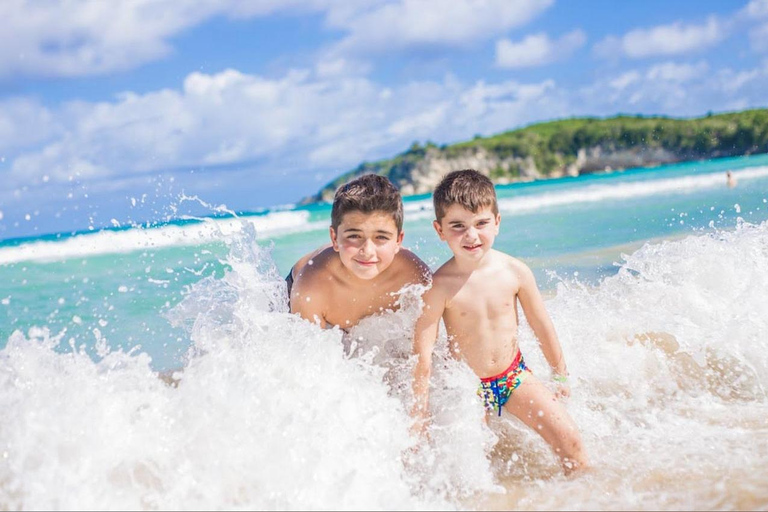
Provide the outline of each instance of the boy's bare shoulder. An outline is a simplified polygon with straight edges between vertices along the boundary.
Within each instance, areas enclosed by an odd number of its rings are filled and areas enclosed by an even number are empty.
[[[297,275],[311,260],[314,264],[314,258],[318,257],[322,253],[327,250],[332,248],[331,244],[326,244],[300,258],[294,265],[291,270],[294,276]]]
[[[517,279],[522,280],[527,279],[532,273],[529,267],[523,261],[508,254],[499,251],[495,251],[499,262],[504,269],[514,275]]]
[[[327,285],[329,280],[332,280],[333,273],[330,271],[333,267],[334,259],[338,257],[332,247],[328,247],[316,253],[306,260],[301,268],[294,274],[295,286],[301,289],[313,289],[317,287],[323,287]]]
[[[408,282],[427,285],[432,281],[432,273],[428,265],[424,262],[414,253],[408,249],[402,248],[396,256],[396,261],[398,266],[397,271],[400,275],[406,276]]]
[[[460,287],[460,283],[464,281],[456,266],[454,258],[451,258],[440,267],[433,275],[432,286],[434,288],[446,290],[454,288]]]

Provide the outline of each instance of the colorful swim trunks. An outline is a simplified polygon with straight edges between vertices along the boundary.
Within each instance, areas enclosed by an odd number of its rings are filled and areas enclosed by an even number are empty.
[[[498,375],[482,379],[478,390],[478,394],[484,402],[485,408],[489,411],[497,410],[500,417],[502,407],[507,403],[514,390],[518,388],[531,372],[527,367],[519,350],[511,365],[505,371]]]

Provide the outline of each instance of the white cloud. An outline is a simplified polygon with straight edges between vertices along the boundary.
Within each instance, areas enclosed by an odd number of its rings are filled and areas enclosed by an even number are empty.
[[[580,30],[575,30],[556,40],[551,40],[547,34],[543,33],[530,35],[519,42],[513,42],[508,39],[499,40],[496,45],[496,66],[504,68],[515,68],[539,66],[565,59],[575,51],[583,46],[586,41],[586,34]]]
[[[733,17],[737,22],[742,23],[746,26],[751,25],[747,28],[751,47],[753,51],[759,53],[768,52],[768,12],[768,0],[752,0]]]
[[[647,80],[659,80],[678,83],[683,83],[703,76],[708,71],[709,67],[707,63],[703,61],[696,64],[690,64],[686,63],[680,64],[672,62],[667,62],[656,65],[650,68],[646,74]]]
[[[638,82],[643,76],[636,70],[632,70],[622,74],[619,76],[608,81],[608,84],[613,88],[620,91],[625,89],[631,85]]]
[[[754,18],[763,18],[768,17],[768,0],[751,0],[748,5],[744,8],[742,12],[747,16]]]
[[[298,170],[352,167],[365,158],[388,156],[408,146],[414,139],[455,140],[472,133],[502,130],[514,124],[531,121],[542,115],[566,115],[556,102],[544,101],[555,86],[550,80],[539,84],[521,84],[516,82],[463,84],[450,77],[441,82],[414,82],[395,88],[382,86],[366,78],[343,76],[320,77],[306,70],[291,71],[276,80],[229,70],[217,74],[191,73],[178,90],[165,89],[144,94],[127,93],[110,102],[65,104],[40,122],[39,131],[53,134],[9,155],[10,178],[14,185],[39,183],[40,176],[47,175],[52,182],[121,178],[173,169],[186,170],[200,166],[243,164],[258,161],[263,173],[278,170],[291,174]],[[8,126],[26,130],[20,120],[26,115],[23,109],[10,114]],[[12,128],[6,136],[12,138],[20,136]]]
[[[679,116],[700,115],[709,110],[719,111],[761,106],[765,100],[762,84],[768,79],[768,67],[764,66],[750,70],[737,72],[728,68],[713,70],[703,61],[695,64],[667,62],[640,69],[627,71],[615,77],[607,77],[577,91],[571,98],[572,106],[578,112],[585,108],[587,113],[611,114],[618,112],[652,113]]]
[[[162,58],[172,51],[170,38],[214,16],[246,17],[265,16],[280,10],[305,12],[321,10],[332,4],[331,0],[130,0],[69,0],[51,1],[29,0],[3,0],[0,4],[0,17],[4,27],[0,34],[0,77],[25,75],[42,76],[83,76],[125,70]]]
[[[727,33],[726,24],[712,16],[703,24],[684,24],[679,22],[645,29],[635,29],[621,37],[609,36],[595,45],[596,53],[603,56],[609,56],[624,55],[634,59],[658,56],[680,55],[694,52],[701,51],[718,43],[726,37]]]
[[[754,51],[760,52],[764,52],[768,51],[768,24],[764,24],[764,25],[753,28],[749,33],[750,41],[752,47]]]
[[[370,71],[370,65],[361,61],[340,57],[320,59],[316,62],[314,71],[318,77],[325,78],[329,78],[335,76],[340,76],[363,75]]]
[[[5,152],[41,143],[53,135],[58,129],[50,111],[34,100],[23,98],[9,98],[0,102],[0,157]]]
[[[383,2],[370,9],[349,13],[344,17],[329,15],[330,25],[346,31],[348,35],[335,47],[334,54],[353,54],[387,52],[405,48],[439,46],[461,47],[499,35],[514,27],[522,26],[551,6],[555,0],[454,0],[447,2],[440,0],[401,0],[393,2]]]
[[[332,53],[333,57],[389,51],[422,45],[461,46],[496,36],[512,27],[523,25],[550,6],[555,0],[457,0],[450,2],[431,0],[358,0],[349,3],[330,0],[72,0],[3,0],[0,4],[0,16],[4,28],[0,33],[0,79],[11,76],[84,76],[126,70],[163,58],[173,51],[171,38],[215,16],[248,18],[268,16],[277,12],[298,15],[314,12],[323,14],[328,27],[346,34]]]

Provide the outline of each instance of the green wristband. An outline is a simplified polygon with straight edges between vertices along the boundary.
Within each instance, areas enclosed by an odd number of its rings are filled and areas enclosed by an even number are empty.
[[[558,375],[556,374],[552,376],[552,379],[557,382],[564,383],[565,383],[568,381],[568,377],[563,375]]]

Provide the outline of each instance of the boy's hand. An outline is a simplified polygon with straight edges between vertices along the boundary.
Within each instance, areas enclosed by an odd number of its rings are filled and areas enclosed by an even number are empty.
[[[425,441],[429,441],[429,420],[424,418],[417,418],[413,423],[410,428],[410,435],[415,438],[420,442]]]
[[[429,421],[425,419],[417,419],[411,426],[409,430],[410,435],[417,441],[403,453],[403,461],[407,467],[408,466],[418,465],[418,461],[423,455],[422,449],[425,444],[429,444],[431,441],[429,433]]]
[[[565,399],[569,398],[571,393],[567,375],[562,374],[557,371],[556,370],[552,377],[552,379],[555,384],[555,390],[554,392],[556,399]]]
[[[571,393],[570,387],[567,383],[561,382],[556,382],[555,397],[558,399],[566,399],[570,397]]]

